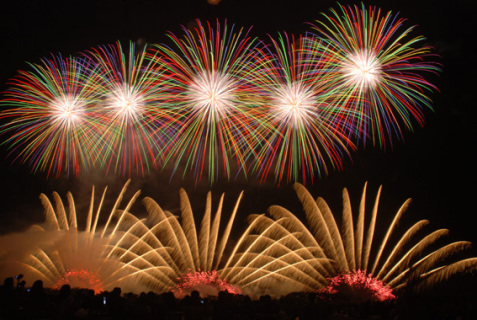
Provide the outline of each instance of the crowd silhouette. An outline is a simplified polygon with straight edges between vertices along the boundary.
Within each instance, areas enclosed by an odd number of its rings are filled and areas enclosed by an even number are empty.
[[[341,300],[337,301],[318,299],[315,293],[293,293],[275,300],[267,295],[252,300],[249,296],[229,294],[225,291],[219,293],[217,297],[202,298],[197,290],[181,299],[176,299],[171,292],[160,294],[151,292],[138,294],[123,293],[119,287],[96,295],[93,290],[69,287],[68,283],[57,290],[44,287],[41,280],[35,281],[29,288],[26,283],[21,274],[16,278],[8,276],[0,288],[0,319],[96,319],[100,320],[119,319],[215,320],[220,319],[230,320],[255,319],[268,320],[337,319],[371,319],[376,320],[383,319],[453,319],[466,320],[477,319],[477,302],[475,294],[464,294],[443,296],[435,294],[417,295],[407,294],[392,302],[357,302]]]

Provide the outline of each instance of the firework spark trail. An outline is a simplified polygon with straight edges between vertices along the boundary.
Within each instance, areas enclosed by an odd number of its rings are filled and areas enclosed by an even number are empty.
[[[11,150],[10,154],[16,153],[14,160],[28,162],[32,168],[33,172],[45,171],[47,176],[54,175],[58,176],[64,173],[78,176],[81,168],[88,170],[92,165],[92,158],[96,157],[93,147],[95,143],[102,143],[101,137],[96,133],[97,120],[94,116],[94,105],[99,98],[99,93],[96,89],[95,83],[99,80],[93,71],[94,67],[88,59],[76,58],[64,58],[60,55],[47,59],[43,59],[41,64],[30,64],[31,71],[19,71],[18,75],[9,82],[10,86],[0,102],[2,107],[14,108],[2,111],[0,117],[11,121],[2,126],[0,133],[10,135],[2,144],[9,143]]]
[[[91,57],[99,66],[96,70],[102,81],[98,83],[102,90],[101,110],[98,116],[101,120],[102,143],[98,147],[102,156],[100,162],[109,169],[131,177],[132,172],[143,175],[157,166],[156,158],[162,154],[161,149],[168,139],[166,135],[161,135],[165,116],[159,100],[164,93],[160,82],[164,79],[161,75],[162,69],[160,61],[152,58],[146,47],[141,50],[136,48],[135,44],[131,42],[129,46],[129,51],[124,50],[118,41],[115,45],[102,46],[89,50],[86,55]]]
[[[233,26],[229,27],[226,21],[222,26],[218,21],[215,27],[198,21],[194,30],[183,29],[184,36],[180,37],[170,33],[168,35],[174,46],[157,45],[158,54],[166,63],[168,81],[166,90],[171,94],[163,102],[172,113],[170,117],[177,120],[180,129],[168,149],[170,155],[166,160],[173,163],[174,172],[184,165],[184,176],[189,172],[195,175],[197,182],[204,175],[208,175],[211,182],[216,180],[220,171],[227,179],[234,175],[234,171],[246,173],[246,161],[255,145],[260,142],[256,129],[260,123],[260,103],[253,83],[263,60],[260,41],[250,38],[248,32]]]
[[[350,157],[348,149],[354,149],[354,146],[346,136],[342,121],[342,109],[331,103],[335,94],[328,86],[328,71],[329,67],[325,48],[316,44],[318,40],[305,36],[300,36],[299,40],[284,34],[279,36],[278,40],[271,38],[273,51],[269,55],[273,58],[268,65],[264,66],[262,80],[260,87],[269,105],[267,115],[267,126],[263,129],[266,140],[258,154],[256,169],[263,179],[267,176],[270,170],[274,171],[275,177],[279,184],[284,178],[288,181],[307,180],[328,172],[327,163],[331,164],[332,168],[342,168],[342,157]]]
[[[340,5],[341,12],[331,9],[331,14],[322,14],[323,21],[317,21],[312,27],[319,37],[329,45],[329,57],[334,60],[335,68],[330,74],[329,79],[341,94],[337,101],[345,108],[350,109],[349,127],[353,129],[352,134],[365,144],[369,138],[373,144],[381,147],[392,146],[392,138],[403,139],[403,129],[411,131],[415,120],[421,127],[424,123],[424,109],[432,110],[431,101],[427,94],[438,89],[423,76],[440,72],[438,64],[428,60],[432,59],[431,48],[421,45],[425,37],[419,36],[411,39],[408,35],[415,27],[411,27],[403,30],[405,20],[389,12],[381,15],[381,10],[370,6],[367,10],[363,3],[361,8]]]

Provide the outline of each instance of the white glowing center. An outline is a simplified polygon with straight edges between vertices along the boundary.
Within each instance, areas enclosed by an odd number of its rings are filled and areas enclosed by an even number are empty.
[[[142,113],[144,106],[144,99],[138,91],[137,89],[126,84],[124,84],[121,89],[119,88],[112,93],[109,98],[108,108],[114,113],[116,117],[122,118],[124,120],[138,120],[138,118]]]
[[[380,62],[376,58],[374,54],[368,51],[361,51],[361,52],[350,55],[347,62],[344,64],[343,71],[348,80],[357,84],[360,86],[365,87],[375,86],[380,80],[382,69]]]
[[[195,77],[189,87],[187,94],[194,107],[198,111],[211,112],[215,115],[222,116],[226,114],[229,109],[233,106],[235,97],[233,92],[235,88],[234,81],[229,76],[220,74],[216,72],[211,72],[204,74],[200,74]]]
[[[280,87],[276,92],[275,105],[275,117],[281,122],[285,122],[289,125],[296,126],[308,123],[316,114],[315,101],[313,91],[301,84],[302,83],[295,83],[287,84]]]
[[[82,116],[84,112],[84,107],[83,103],[78,100],[74,97],[66,96],[61,96],[52,101],[49,106],[54,120],[63,124],[67,126],[72,126],[81,120]]]

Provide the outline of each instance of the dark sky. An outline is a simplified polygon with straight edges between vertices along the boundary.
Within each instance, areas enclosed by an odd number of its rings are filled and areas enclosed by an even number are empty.
[[[470,49],[475,42],[476,18],[476,6],[474,1],[456,0],[443,3],[425,0],[365,2],[380,7],[385,11],[400,12],[400,16],[408,19],[406,26],[417,25],[413,36],[424,35],[440,57],[443,68],[442,74],[434,80],[441,92],[432,94],[434,112],[426,111],[426,123],[423,128],[417,127],[414,133],[406,133],[405,142],[397,143],[394,149],[385,151],[374,148],[361,149],[352,155],[354,161],[346,161],[344,171],[331,173],[307,186],[314,196],[323,196],[337,214],[341,209],[341,188],[348,187],[356,206],[364,183],[369,180],[369,199],[373,198],[379,184],[384,186],[381,204],[380,219],[387,222],[409,196],[415,200],[405,217],[406,222],[426,218],[431,221],[430,229],[447,228],[451,230],[450,239],[477,241],[475,229],[475,149],[476,145],[475,106],[475,52]],[[321,12],[337,6],[335,1],[301,0],[282,1],[270,0],[224,0],[217,6],[210,5],[204,0],[145,1],[107,0],[95,1],[71,0],[57,3],[48,1],[11,1],[3,4],[0,13],[1,60],[0,75],[0,88],[5,90],[5,82],[20,69],[27,69],[26,62],[35,62],[51,53],[74,54],[97,45],[141,39],[149,43],[163,42],[165,31],[179,32],[180,26],[196,18],[213,20],[227,18],[229,22],[246,27],[252,26],[254,35],[261,37],[281,31],[300,32],[307,30],[305,23],[318,19]],[[43,174],[31,174],[27,164],[11,164],[11,159],[5,157],[6,149],[3,145],[0,172],[2,209],[0,215],[0,234],[23,229],[32,223],[41,221],[43,209],[37,195],[43,193],[50,195],[54,190],[65,196],[66,190],[71,190],[80,203],[89,193],[93,184],[100,189],[107,185],[111,185],[110,198],[114,196],[127,178],[92,174],[74,178],[47,179]],[[241,207],[238,228],[243,228],[245,215],[252,213],[263,213],[272,203],[292,208],[300,208],[290,184],[277,187],[272,180],[260,184],[252,179],[248,181],[221,181],[211,187],[205,182],[196,186],[175,177],[171,183],[167,174],[152,173],[145,177],[134,177],[131,193],[140,187],[145,195],[150,196],[166,209],[175,210],[178,205],[178,189],[183,186],[189,194],[197,213],[201,213],[207,191],[211,189],[216,200],[223,191],[227,193],[226,202],[232,205],[240,190],[245,190],[245,196]],[[141,205],[137,202],[135,209],[141,211]],[[342,4],[354,4],[353,0]]]

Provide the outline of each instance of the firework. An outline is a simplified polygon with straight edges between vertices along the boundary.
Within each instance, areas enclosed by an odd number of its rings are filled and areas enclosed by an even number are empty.
[[[176,119],[175,127],[179,129],[167,150],[169,155],[166,160],[173,163],[174,171],[184,170],[184,175],[191,172],[198,182],[206,174],[211,182],[216,180],[220,171],[227,179],[241,171],[246,172],[246,158],[259,140],[255,131],[260,122],[259,102],[253,83],[262,60],[259,40],[250,38],[247,32],[234,26],[228,27],[226,21],[222,26],[218,21],[215,27],[197,21],[196,26],[191,30],[183,28],[183,38],[170,33],[169,38],[174,46],[157,45],[157,57],[164,59],[168,81],[165,90],[170,93],[163,102],[171,114],[170,119]]]
[[[12,154],[16,154],[14,160],[28,162],[34,172],[43,171],[49,176],[53,174],[58,176],[64,173],[78,176],[81,168],[88,169],[92,167],[92,159],[95,155],[94,148],[94,143],[101,143],[101,138],[97,133],[93,107],[99,98],[99,93],[95,88],[95,82],[99,80],[92,71],[94,67],[88,59],[72,58],[64,58],[60,56],[54,56],[49,59],[43,59],[41,64],[30,64],[31,71],[19,71],[18,75],[10,81],[10,88],[6,91],[0,103],[2,107],[13,108],[2,111],[0,117],[10,121],[1,127],[1,133],[11,135],[2,143],[9,144]]]
[[[270,54],[273,58],[269,64],[263,67],[263,82],[260,86],[269,105],[264,136],[267,137],[258,154],[257,169],[263,179],[271,169],[279,183],[283,178],[289,181],[306,180],[327,172],[327,163],[331,164],[333,168],[342,168],[342,158],[349,155],[347,147],[354,148],[353,144],[346,137],[342,121],[341,109],[332,104],[335,93],[328,85],[327,73],[329,68],[325,48],[318,45],[315,39],[305,36],[300,36],[298,40],[285,34],[279,36],[278,40],[271,38],[274,51]]]
[[[222,195],[214,220],[211,215],[212,205],[211,192],[207,197],[206,207],[199,232],[197,233],[193,212],[187,194],[181,188],[180,192],[181,202],[181,215],[180,219],[168,211],[164,211],[153,199],[146,197],[144,203],[154,223],[150,232],[155,236],[159,245],[169,249],[165,253],[163,265],[158,266],[158,272],[162,272],[162,276],[156,276],[162,280],[162,286],[155,289],[161,291],[171,290],[179,292],[183,295],[185,288],[183,283],[191,281],[181,281],[189,274],[187,279],[195,277],[194,272],[205,275],[210,276],[209,272],[216,272],[222,259],[232,226],[242,195],[239,196],[221,239],[219,239],[219,230],[224,196]]]
[[[424,109],[432,109],[430,98],[426,94],[436,91],[436,87],[424,78],[425,74],[435,73],[439,72],[438,63],[426,61],[432,56],[430,47],[421,45],[424,39],[421,35],[411,39],[408,35],[415,27],[403,29],[405,20],[390,12],[382,14],[380,9],[370,6],[367,10],[364,4],[360,8],[340,5],[341,13],[331,9],[331,15],[323,14],[323,21],[317,21],[313,28],[328,45],[330,59],[334,60],[335,67],[330,72],[329,78],[333,83],[336,89],[342,93],[336,102],[349,111],[348,127],[352,129],[351,133],[357,136],[359,140],[365,143],[367,139],[371,139],[373,144],[380,146],[392,145],[392,137],[403,138],[403,129],[411,131],[415,120],[421,127],[424,123]]]
[[[132,173],[143,174],[156,167],[156,159],[161,153],[161,147],[168,141],[167,135],[163,131],[163,122],[165,116],[159,103],[163,90],[161,84],[162,67],[158,59],[148,59],[147,47],[138,50],[133,42],[129,44],[129,51],[124,50],[119,42],[114,45],[102,46],[92,49],[87,53],[98,66],[95,70],[102,81],[96,84],[101,87],[102,94],[99,113],[96,115],[101,123],[101,130],[102,136],[101,143],[98,147],[102,157],[100,161],[109,170],[113,170],[127,176]]]
[[[431,286],[458,272],[473,270],[477,267],[477,258],[470,258],[447,264],[447,260],[454,254],[468,248],[471,244],[466,241],[457,241],[431,251],[432,246],[436,245],[436,241],[448,233],[446,229],[435,230],[417,241],[415,236],[429,221],[422,220],[414,224],[400,236],[395,244],[391,244],[391,237],[395,234],[395,230],[410,201],[406,201],[397,212],[384,237],[372,255],[378,206],[381,190],[379,188],[366,233],[365,229],[365,206],[366,186],[363,191],[355,229],[350,200],[347,190],[343,190],[343,207],[342,226],[340,231],[329,207],[323,199],[319,198],[315,201],[308,191],[301,184],[294,184],[297,194],[304,207],[309,226],[307,227],[289,211],[279,206],[272,206],[269,210],[272,219],[261,216],[253,218],[258,221],[255,225],[263,236],[267,236],[274,240],[268,248],[275,247],[273,255],[287,264],[295,271],[295,265],[307,266],[306,272],[284,274],[281,269],[276,271],[284,275],[283,281],[292,285],[298,290],[315,291],[330,285],[330,278],[341,279],[347,275],[361,273],[370,279],[378,280],[394,292],[406,287],[417,290]],[[288,252],[275,246],[280,242],[286,242],[287,250],[291,250],[294,254],[282,259]],[[308,267],[313,256],[321,260],[321,268]]]
[[[145,197],[144,202],[150,216],[152,225],[150,234],[157,240],[157,245],[165,248],[163,257],[164,263],[156,266],[154,277],[161,281],[161,286],[156,287],[155,291],[162,292],[171,290],[180,296],[190,293],[190,290],[199,290],[202,296],[211,295],[217,295],[218,291],[226,289],[231,293],[243,292],[249,295],[255,296],[265,292],[275,283],[273,267],[283,263],[274,259],[267,250],[263,250],[272,240],[266,237],[258,237],[250,233],[255,229],[253,224],[248,227],[233,246],[229,241],[229,237],[236,214],[242,197],[242,192],[236,202],[222,235],[219,240],[219,232],[223,206],[224,194],[220,199],[215,216],[212,219],[212,197],[209,191],[204,212],[199,230],[197,230],[191,204],[185,191],[180,189],[181,205],[181,215],[178,217],[169,212],[164,210],[151,198]]]
[[[151,248],[148,236],[149,229],[144,219],[140,219],[130,213],[130,209],[141,192],[138,190],[131,198],[123,210],[118,210],[125,194],[129,181],[123,188],[112,208],[106,222],[102,222],[100,216],[104,206],[106,192],[106,188],[96,208],[94,201],[94,187],[92,194],[84,230],[79,230],[77,215],[73,197],[71,193],[67,193],[68,205],[65,207],[58,193],[53,193],[53,204],[46,195],[42,194],[40,198],[44,206],[46,219],[44,225],[35,225],[23,236],[33,239],[41,239],[30,248],[27,254],[17,262],[18,268],[31,278],[43,280],[47,287],[58,288],[65,284],[92,289],[97,293],[106,290],[111,290],[115,287],[121,287],[125,290],[138,293],[145,290],[150,290],[156,286],[155,281],[146,271],[162,261],[160,257],[161,248]],[[102,229],[98,226],[103,223]]]

